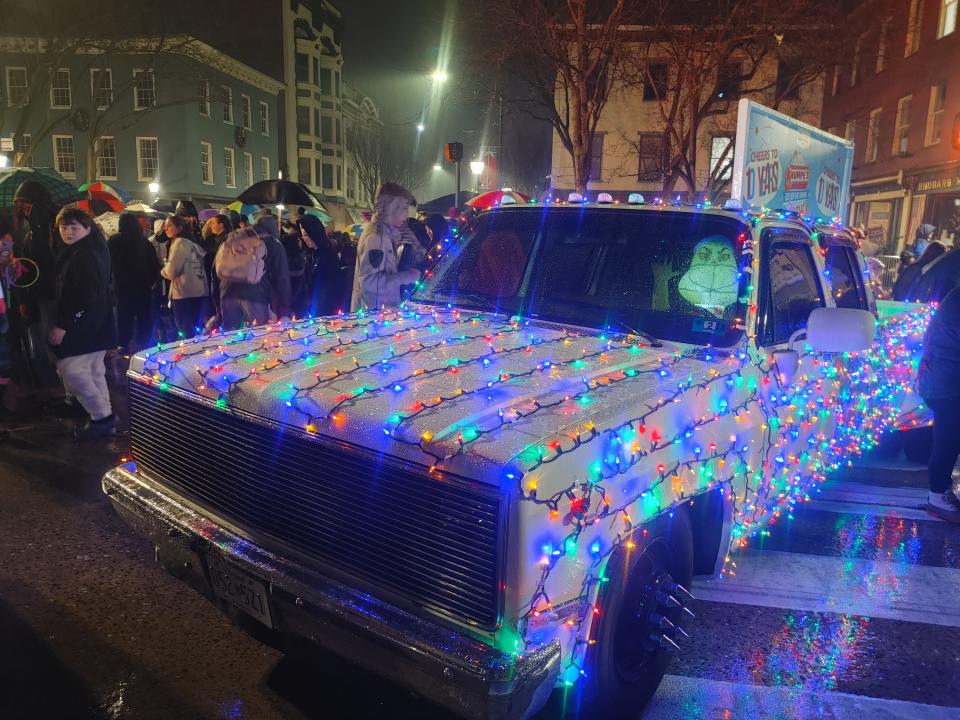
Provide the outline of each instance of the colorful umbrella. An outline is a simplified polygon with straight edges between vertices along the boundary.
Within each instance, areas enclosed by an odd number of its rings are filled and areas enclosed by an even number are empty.
[[[200,222],[205,222],[211,218],[219,214],[219,210],[215,208],[208,208],[199,211],[198,218]]]
[[[60,206],[74,202],[82,196],[75,186],[52,168],[12,167],[0,171],[0,207],[12,207],[14,194],[19,186],[27,180],[34,180],[46,187],[50,194],[54,205]]]
[[[306,208],[304,214],[311,215],[317,218],[324,224],[330,223],[332,221],[332,217],[322,210],[318,208]]]
[[[95,222],[100,225],[105,237],[107,238],[119,232],[119,222],[120,214],[116,212],[106,212],[95,217]]]
[[[106,194],[116,198],[124,205],[131,202],[132,198],[128,194],[117,187],[101,181],[86,183],[79,187],[79,192],[89,192]]]
[[[501,205],[523,203],[527,202],[531,199],[527,196],[517,192],[509,190],[497,190],[487,192],[477,196],[466,202],[466,205],[474,208],[478,210],[485,210],[495,206]]]
[[[231,210],[245,216],[249,216],[255,213],[260,209],[258,205],[252,204],[247,204],[237,200],[226,206],[228,210]]]

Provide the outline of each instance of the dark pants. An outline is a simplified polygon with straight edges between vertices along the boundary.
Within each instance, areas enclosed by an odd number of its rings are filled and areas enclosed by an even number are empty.
[[[943,493],[950,489],[952,472],[960,455],[960,396],[954,398],[927,400],[926,403],[934,413],[933,444],[929,466],[930,491],[939,493]]]
[[[152,292],[149,290],[139,295],[132,294],[122,295],[118,293],[117,302],[118,345],[127,350],[132,337],[136,344],[135,349],[141,349],[150,345],[153,339],[153,315]]]
[[[193,338],[205,325],[204,309],[207,302],[207,297],[196,297],[171,301],[175,321],[178,332],[185,338]]]

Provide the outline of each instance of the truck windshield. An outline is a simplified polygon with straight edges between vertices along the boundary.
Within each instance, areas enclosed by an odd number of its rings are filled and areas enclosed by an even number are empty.
[[[569,207],[500,210],[480,217],[452,252],[442,260],[417,299],[503,312],[588,327],[629,330],[666,340],[703,345],[730,346],[740,338],[745,310],[741,300],[746,294],[739,266],[746,227],[734,217],[667,210],[648,211]]]

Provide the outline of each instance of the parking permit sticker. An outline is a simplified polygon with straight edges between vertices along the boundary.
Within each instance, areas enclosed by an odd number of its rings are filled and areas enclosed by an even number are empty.
[[[700,317],[696,317],[693,321],[692,328],[692,332],[717,334],[725,331],[725,322],[721,320],[712,320]]]

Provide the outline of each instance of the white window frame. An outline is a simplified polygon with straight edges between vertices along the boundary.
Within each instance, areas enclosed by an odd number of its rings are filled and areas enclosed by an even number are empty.
[[[33,166],[33,154],[27,152],[32,144],[32,133],[23,133],[19,136],[20,146],[24,149],[18,149],[15,145],[14,150],[14,157],[18,158],[17,162],[28,166]],[[22,153],[25,157],[19,157]]]
[[[945,113],[946,97],[945,99],[946,87],[946,82],[942,81],[931,86],[924,140],[924,147],[927,147],[938,144],[942,139],[943,129],[942,117]],[[937,111],[936,107],[937,101],[940,95],[939,88],[943,87],[943,103]],[[938,119],[940,119],[939,125],[936,129],[938,137],[935,139],[933,138],[935,126],[938,126]]]
[[[235,150],[231,147],[224,147],[224,160],[225,182],[227,188],[236,188],[236,157]],[[229,163],[227,162],[229,158]]]
[[[221,84],[220,100],[223,122],[232,126],[234,122],[233,101],[233,94],[232,87],[225,84]]]
[[[960,0],[941,0],[941,4],[938,25],[937,39],[941,39],[951,34],[956,30],[958,17],[958,3]]]
[[[199,104],[198,108],[200,116],[204,118],[211,118],[211,87],[209,79],[205,78],[200,78],[199,96]]]
[[[22,103],[29,98],[29,76],[26,67],[18,66],[7,66],[5,69],[6,91],[6,103],[9,108]],[[24,80],[23,91],[23,98],[15,102],[12,98],[11,85],[11,71],[22,71]]]
[[[102,110],[109,108],[114,102],[114,96],[112,78],[112,69],[108,68],[90,68],[91,93],[91,97],[97,109]],[[99,75],[107,77],[109,81],[105,88],[109,93],[109,99],[107,104],[102,105],[98,102],[97,87],[97,79]]]
[[[867,127],[867,134],[865,146],[864,163],[870,163],[874,162],[878,159],[879,149],[880,120],[882,109],[878,107],[870,111]]]
[[[728,135],[723,135],[719,134],[711,136],[711,146],[708,171],[710,178],[714,177],[714,173],[720,160],[727,148],[732,146],[734,142],[734,138]],[[726,169],[721,176],[716,178],[717,181],[725,183],[731,180],[733,175],[733,153],[732,151],[727,154],[725,161]],[[719,155],[715,156],[714,150],[718,140],[727,140],[726,144],[720,151]]]
[[[212,153],[212,145],[208,142],[201,141],[201,183],[207,185],[214,185],[214,177]],[[204,170],[204,152],[206,155],[206,178]]]
[[[53,151],[54,168],[65,178],[70,179],[76,179],[76,144],[73,135],[69,134],[56,134],[52,135]],[[57,144],[58,139],[70,139],[73,155],[73,171],[67,171],[63,169],[60,161],[60,157],[58,153]]]
[[[102,136],[95,141],[95,164],[96,178],[100,180],[117,180],[118,160],[116,150],[116,140],[115,136]],[[112,158],[114,171],[112,175],[104,173],[102,162],[103,157],[102,152],[102,144],[104,139],[109,139],[113,150],[113,154]]]
[[[254,183],[253,176],[253,155],[249,152],[243,152],[244,160],[245,182],[245,187],[249,187]]]
[[[270,132],[269,115],[269,104],[263,101],[259,101],[259,114],[258,121],[260,133],[265,136],[269,136]]]
[[[252,131],[252,105],[250,96],[246,94],[241,94],[241,124],[243,128],[249,131]]]
[[[844,139],[851,142],[855,142],[856,130],[856,119],[850,119],[845,122],[844,131]]]
[[[133,102],[135,111],[143,111],[156,106],[156,77],[153,71],[148,69],[140,69],[138,68],[133,70]],[[147,74],[151,76],[152,80],[152,92],[153,100],[152,104],[140,105],[139,102],[138,76],[142,74]]]
[[[896,120],[893,140],[892,153],[896,157],[909,151],[909,136],[910,122],[909,113],[912,102],[912,95],[907,95],[898,99]],[[907,147],[901,148],[902,141],[905,137],[907,142]],[[907,105],[905,113],[904,106]]]
[[[63,67],[54,69],[51,79],[49,93],[50,109],[70,109],[72,106],[71,77],[69,68]],[[67,81],[66,86],[66,104],[55,102],[55,91],[64,89],[55,87],[55,80],[60,73],[66,73],[66,77]]]
[[[156,136],[137,136],[135,140],[136,144],[137,174],[139,182],[154,182],[159,176],[160,171],[159,162],[159,138]],[[141,141],[151,140],[156,143],[157,153],[157,167],[155,175],[147,177],[142,172],[142,164],[143,156],[141,152]]]
[[[921,29],[922,29],[922,15],[924,0],[910,0],[907,23],[906,38],[904,57],[909,57],[919,50]]]
[[[270,161],[269,157],[265,156],[261,156],[261,172],[264,180],[271,179],[270,172]]]

